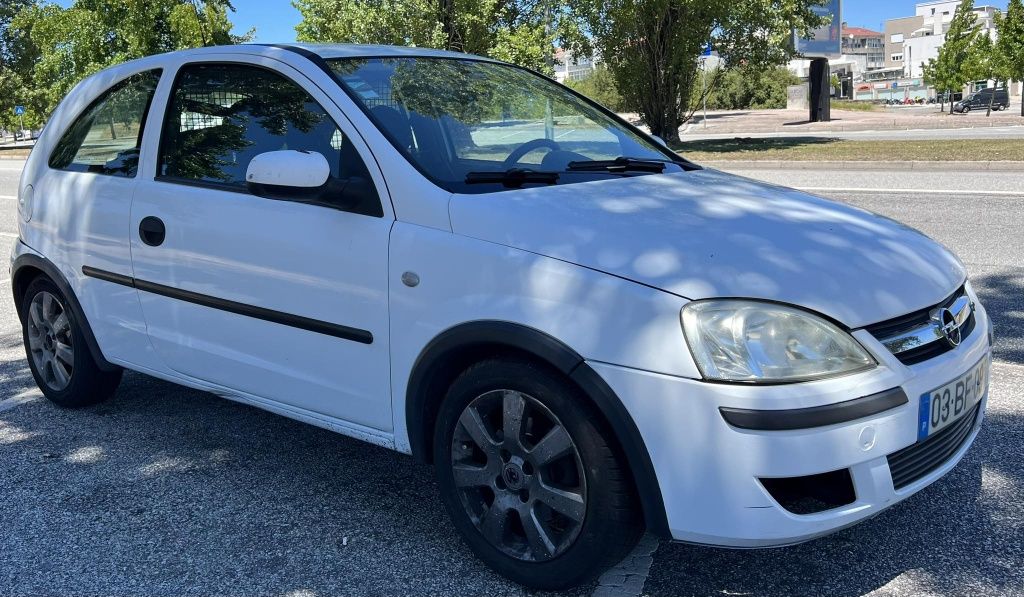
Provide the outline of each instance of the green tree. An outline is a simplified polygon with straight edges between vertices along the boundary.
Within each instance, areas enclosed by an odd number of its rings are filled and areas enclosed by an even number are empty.
[[[1003,57],[990,36],[983,31],[975,40],[971,50],[969,73],[972,80],[977,80],[981,79],[994,81],[994,88],[999,88],[1001,79],[1005,70]],[[990,116],[995,98],[995,93],[990,98],[986,116]]]
[[[24,119],[25,126],[33,128],[41,124],[38,116],[39,110],[32,92],[33,86],[30,78],[33,65],[38,58],[38,51],[27,34],[10,26],[19,12],[34,4],[35,0],[5,0],[0,6],[0,103],[0,129],[14,129],[20,126],[22,120],[15,115],[13,109],[15,105],[24,105],[29,110]]]
[[[616,81],[607,66],[600,63],[588,77],[578,80],[567,80],[566,85],[609,109],[618,112],[632,111],[632,107],[625,103],[617,87]]]
[[[227,14],[234,9],[228,0],[77,0],[67,9],[53,3],[39,4],[31,1],[17,13],[10,25],[11,29],[28,38],[38,52],[29,71],[22,76],[29,81],[41,117],[45,117],[79,80],[111,65],[153,54],[198,46],[235,43],[251,39],[252,31],[243,36],[233,36]]]
[[[757,109],[784,109],[787,104],[787,86],[800,84],[800,79],[784,67],[761,69],[739,67],[726,71],[719,79],[719,83],[707,97],[708,108],[728,110]]]
[[[1002,58],[1001,66],[1003,80],[1014,80],[1020,82],[1024,81],[1024,0],[1010,0],[1005,15],[997,15],[996,25],[998,35],[996,46]],[[1021,116],[1024,117],[1024,101],[1022,101]]]
[[[493,57],[550,73],[557,14],[547,4],[531,1],[507,0],[294,0],[293,4],[303,16],[296,28],[299,41],[318,42],[367,43],[420,46],[465,52]]]
[[[783,64],[795,54],[789,40],[792,26],[805,33],[824,21],[811,10],[821,0],[570,0],[568,11],[580,22],[577,28],[585,34],[572,39],[575,51],[586,53],[594,47],[606,61],[626,102],[635,106],[653,133],[671,142],[679,142],[678,129],[693,113],[701,92],[699,59],[706,44],[710,42],[728,68],[743,66],[754,69]],[[711,77],[704,94],[715,88],[725,70],[719,70],[719,77]]]
[[[939,50],[937,59],[927,65],[925,73],[930,84],[935,85],[938,91],[946,93],[961,92],[966,84],[971,81],[978,68],[976,49],[978,36],[982,33],[974,11],[974,0],[963,0],[957,7],[942,45]]]

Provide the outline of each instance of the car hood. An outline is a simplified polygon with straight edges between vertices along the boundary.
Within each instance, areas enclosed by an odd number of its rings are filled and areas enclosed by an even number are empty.
[[[711,170],[643,176],[476,195],[454,195],[449,208],[454,232],[577,264],[671,292],[686,298],[741,297],[774,300],[816,310],[854,328],[896,317],[940,302],[965,281],[966,273],[961,261],[941,245],[913,229],[882,216],[793,190]]]

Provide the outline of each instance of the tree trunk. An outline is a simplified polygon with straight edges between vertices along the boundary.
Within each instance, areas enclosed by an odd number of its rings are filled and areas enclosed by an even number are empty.
[[[987,110],[986,117],[990,117],[992,110],[993,105],[996,91],[998,88],[998,78],[994,82],[993,92],[991,95],[989,104]]]

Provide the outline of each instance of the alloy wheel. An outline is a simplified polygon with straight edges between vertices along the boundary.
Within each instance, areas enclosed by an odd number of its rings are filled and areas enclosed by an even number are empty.
[[[27,323],[29,352],[39,375],[49,388],[54,391],[63,391],[69,384],[73,375],[74,361],[74,352],[70,321],[64,306],[56,296],[46,291],[41,291],[34,296],[30,304]]]
[[[587,501],[586,481],[579,451],[570,434],[554,414],[536,398],[514,390],[494,390],[476,397],[463,411],[456,426],[451,445],[451,466],[455,485],[468,517],[490,544],[505,554],[522,561],[538,562],[552,559],[567,550],[579,535],[585,517]]]

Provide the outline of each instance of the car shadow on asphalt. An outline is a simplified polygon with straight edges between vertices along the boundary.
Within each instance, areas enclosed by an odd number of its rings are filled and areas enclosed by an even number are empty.
[[[253,408],[128,371],[113,400],[80,410],[61,409],[42,399],[0,412],[0,550],[0,594],[54,594],[154,595],[161,594],[302,595],[416,595],[425,594],[522,595],[524,589],[493,573],[474,557],[451,527],[442,506],[431,468],[400,454]],[[13,376],[15,389],[32,383],[23,358],[0,363],[0,374]],[[571,594],[588,595],[592,584]],[[15,342],[3,335],[0,344]]]
[[[972,279],[979,298],[993,322],[995,339],[994,357],[998,360],[1024,365],[1024,269],[1014,268],[1003,272],[982,276]]]

